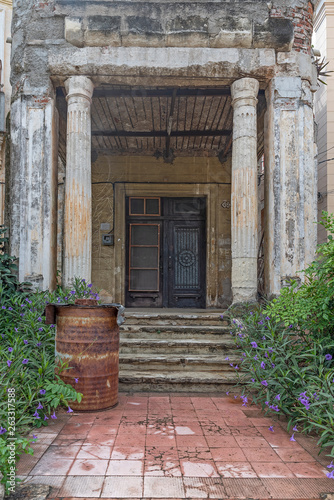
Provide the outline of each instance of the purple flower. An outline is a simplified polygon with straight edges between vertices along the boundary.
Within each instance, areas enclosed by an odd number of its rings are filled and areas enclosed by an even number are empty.
[[[268,317],[267,315],[265,319],[269,321],[270,319],[269,315]]]
[[[224,317],[224,315],[220,315],[220,318],[223,319]]]
[[[79,378],[78,380],[78,378],[74,378],[75,383],[78,383]]]
[[[330,354],[326,354],[325,357],[326,360],[328,361],[332,359],[332,355]]]
[[[298,431],[296,424],[293,428],[293,431],[298,432]]]
[[[280,398],[280,394],[279,394],[275,396],[275,399],[279,401],[280,401],[281,397]]]
[[[67,412],[68,413],[74,412],[73,411],[69,406]]]
[[[265,356],[267,359],[268,357],[268,353],[266,351]]]
[[[39,347],[43,344],[40,342],[39,341],[36,345],[38,346],[36,347]]]
[[[12,307],[8,307],[8,310],[13,310],[13,308]]]
[[[264,336],[263,335],[262,340],[266,340],[266,337]]]
[[[46,390],[44,389],[42,389],[39,391],[41,395],[44,395],[46,392]]]
[[[236,395],[235,394],[234,399],[237,399],[239,397]]]
[[[270,407],[273,411],[278,412],[279,412],[279,410],[278,406],[272,405]]]
[[[55,328],[55,326],[56,325],[52,324],[51,323],[50,328]]]
[[[38,436],[37,436],[33,434],[32,438],[33,436],[33,439],[38,439]]]
[[[257,348],[258,346],[256,342],[254,340],[252,343],[251,341],[251,345],[253,348]]]
[[[5,427],[4,429],[1,425],[0,428],[0,435],[6,433],[7,431]]]
[[[21,308],[25,307],[25,304],[21,304],[20,306]]]
[[[273,363],[271,363],[272,368],[275,368],[275,364]]]
[[[273,426],[270,426],[269,429],[271,432],[274,432],[274,430]]]
[[[268,384],[266,380],[262,380],[264,381],[261,381],[261,384],[265,386],[268,386]]]
[[[51,416],[52,419],[57,419],[55,412],[54,410],[54,412]]]
[[[261,362],[261,365],[260,365],[262,369],[265,369],[265,365],[266,366],[264,362]]]
[[[229,360],[229,357],[226,357],[225,360]]]
[[[88,283],[88,288],[91,288],[92,286],[91,282],[89,285]]]
[[[290,441],[297,441],[294,439],[294,435],[293,433],[290,439]]]
[[[29,360],[27,359],[23,359],[22,364],[27,364]]]
[[[12,352],[13,350],[12,346],[11,348],[10,346],[8,349],[9,352]]]
[[[334,480],[334,470],[333,470],[330,472],[326,473],[326,476],[329,478],[333,478]]]
[[[233,367],[233,363],[230,363],[230,366]]]
[[[265,403],[266,406],[269,406],[269,402],[267,400]]]
[[[258,356],[256,354],[254,357],[255,360],[258,360]]]
[[[331,463],[326,467],[328,468],[331,469],[329,468],[334,468],[333,461],[331,461]]]
[[[27,345],[28,343],[28,341],[27,340],[23,340],[24,344]]]
[[[70,292],[71,295],[75,295],[75,291],[73,290],[71,291]]]
[[[245,357],[246,357],[246,353],[242,353],[242,356]]]
[[[9,368],[10,367],[12,363],[12,361],[11,360],[7,360],[7,364]]]
[[[37,409],[33,415],[36,419],[40,419],[40,417],[37,411]]]
[[[229,395],[229,391],[228,392],[227,390],[226,395]]]
[[[43,330],[43,328],[41,326],[38,330],[42,332]]]
[[[270,354],[274,352],[273,351],[270,347],[270,349],[268,349],[268,351]]]
[[[42,318],[40,317],[38,317],[37,321],[42,322]]]
[[[43,406],[40,402],[38,406],[37,407],[37,411],[39,409],[43,409]]]
[[[292,327],[293,329],[293,325],[289,325],[290,330]]]
[[[48,420],[49,419],[45,414],[44,417],[44,421]]]
[[[255,383],[255,379],[253,377],[251,380],[252,383]]]
[[[263,325],[264,323],[262,320],[258,322],[259,325]]]
[[[2,309],[6,310],[6,307],[4,306],[2,306]]]
[[[20,313],[20,316],[23,317],[24,317],[25,314],[24,313]]]
[[[238,365],[235,365],[236,366],[234,367],[237,371],[239,369]]]

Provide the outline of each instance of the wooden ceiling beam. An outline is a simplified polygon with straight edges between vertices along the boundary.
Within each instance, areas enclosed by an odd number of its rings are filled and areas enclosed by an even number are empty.
[[[135,131],[113,130],[92,130],[92,136],[117,137],[168,137],[169,133],[165,130],[149,131]],[[228,136],[233,132],[230,130],[192,130],[188,131],[184,130],[177,131],[171,131],[170,136],[173,137],[196,137],[207,136],[211,137],[216,136]]]

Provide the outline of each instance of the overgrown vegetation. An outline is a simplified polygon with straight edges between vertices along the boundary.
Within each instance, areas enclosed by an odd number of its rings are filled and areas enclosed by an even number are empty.
[[[305,281],[298,289],[297,282],[291,282],[291,286],[283,289],[279,297],[260,308],[250,311],[241,318],[232,322],[235,341],[241,352],[241,369],[240,380],[245,384],[242,397],[247,403],[247,393],[251,393],[253,401],[260,404],[267,413],[282,413],[288,417],[288,430],[292,429],[293,433],[301,431],[308,433],[315,431],[319,434],[318,445],[328,450],[328,456],[334,458],[334,363],[334,341],[333,337],[334,323],[333,307],[334,303],[334,216],[324,212],[321,223],[329,232],[328,241],[318,246],[316,260],[305,270]],[[328,477],[334,478],[334,465],[330,463]],[[290,439],[294,441],[294,433]]]
[[[16,276],[15,258],[3,252],[0,256],[0,332],[1,338],[0,351],[0,469],[3,475],[2,482],[6,484],[7,493],[15,486],[13,471],[18,458],[24,452],[32,454],[33,450],[30,445],[35,440],[26,437],[30,429],[48,425],[49,419],[57,419],[56,411],[59,406],[66,406],[71,413],[70,403],[75,400],[80,401],[82,396],[72,386],[64,384],[54,372],[55,364],[55,325],[45,325],[44,309],[48,302],[73,303],[77,297],[90,297],[99,298],[92,291],[92,285],[78,278],[74,280],[73,289],[63,291],[59,286],[54,293],[44,292],[34,292],[27,283],[20,283]],[[6,238],[2,236],[0,240],[0,247],[6,243]],[[5,229],[0,227],[0,235],[5,234]],[[60,372],[68,367],[61,365]]]

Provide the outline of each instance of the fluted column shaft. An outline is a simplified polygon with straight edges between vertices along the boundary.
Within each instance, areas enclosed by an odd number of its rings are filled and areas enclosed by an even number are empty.
[[[231,217],[232,257],[232,284],[233,302],[250,302],[257,300],[257,253],[258,249],[257,176],[257,96],[259,88],[259,83],[256,79],[244,78],[234,82],[231,87],[233,111],[233,132],[232,165]]]
[[[67,96],[68,109],[67,116],[67,143],[66,166],[65,195],[64,240],[64,285],[69,285],[74,277],[79,277],[91,282],[91,257],[92,235],[92,210],[91,169],[91,100],[94,86],[91,80],[84,76],[74,76],[65,81]]]

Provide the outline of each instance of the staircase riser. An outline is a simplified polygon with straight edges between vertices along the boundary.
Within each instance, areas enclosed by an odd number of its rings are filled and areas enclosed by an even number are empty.
[[[182,373],[191,372],[219,372],[234,373],[234,369],[228,365],[225,365],[217,363],[210,364],[192,363],[193,364],[178,362],[173,363],[155,362],[151,360],[144,362],[139,362],[135,359],[131,362],[124,362],[120,361],[120,369],[125,369],[132,368],[138,371],[142,368],[144,370],[157,371],[184,372]]]
[[[231,334],[221,333],[214,333],[209,332],[200,334],[201,333],[183,332],[159,332],[161,333],[154,332],[154,334],[150,332],[130,332],[121,330],[120,333],[120,339],[151,339],[153,338],[163,340],[173,339],[179,340],[183,339],[210,340],[231,340]]]
[[[165,319],[153,317],[149,318],[135,318],[130,316],[126,316],[126,325],[136,325],[140,326],[145,325],[157,325],[164,326],[169,325],[174,326],[181,325],[208,326],[217,326],[228,327],[229,323],[225,321],[220,320],[218,314],[218,318],[185,318],[187,319],[179,318],[176,319],[168,318]]]
[[[191,383],[163,383],[163,381],[155,382],[133,382],[135,381],[124,382],[120,377],[119,386],[119,390],[127,392],[129,391],[134,392],[173,392],[213,393],[218,392],[220,393],[228,391],[233,392],[234,382],[228,382],[209,384],[205,383],[201,384]]]
[[[141,354],[146,354],[159,355],[167,353],[180,354],[199,354],[212,354],[217,355],[221,354],[225,356],[232,354],[231,347],[229,346],[224,346],[212,347],[197,345],[199,346],[169,346],[143,346],[142,348],[139,346],[127,346],[121,345],[120,350],[120,354],[131,354],[136,355],[136,353]]]

